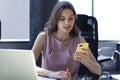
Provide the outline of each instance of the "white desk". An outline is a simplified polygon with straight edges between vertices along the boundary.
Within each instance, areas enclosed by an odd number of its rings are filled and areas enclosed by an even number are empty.
[[[103,55],[99,55],[98,57],[98,61],[107,60],[107,59],[111,59],[111,57],[108,57]]]
[[[44,77],[40,77],[39,75],[38,80],[57,80],[55,79],[48,78]]]
[[[116,78],[112,80],[120,80],[120,74],[114,74],[116,75],[110,75],[114,78]]]

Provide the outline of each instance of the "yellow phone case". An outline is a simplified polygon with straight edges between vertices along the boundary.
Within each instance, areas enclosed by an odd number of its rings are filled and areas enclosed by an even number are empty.
[[[79,43],[77,47],[76,52],[83,52],[84,53],[82,49],[80,48],[84,48],[87,49],[89,45],[88,43]]]

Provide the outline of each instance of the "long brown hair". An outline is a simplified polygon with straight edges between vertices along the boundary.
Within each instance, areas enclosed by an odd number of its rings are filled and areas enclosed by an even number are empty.
[[[48,31],[50,33],[57,31],[58,27],[57,28],[57,23],[62,11],[67,8],[67,9],[71,9],[73,12],[75,16],[75,20],[73,28],[70,33],[71,36],[78,36],[78,34],[76,24],[76,20],[77,16],[76,18],[76,13],[74,8],[72,4],[70,2],[64,1],[59,1],[61,2],[57,2],[57,3],[54,7],[52,11],[51,15],[48,22],[45,24],[45,28],[44,29]]]

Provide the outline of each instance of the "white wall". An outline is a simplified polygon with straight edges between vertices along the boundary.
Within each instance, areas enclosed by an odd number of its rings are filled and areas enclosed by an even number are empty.
[[[29,40],[30,21],[29,17],[30,15],[30,0],[0,0],[0,12],[1,28],[1,41],[20,41]]]
[[[120,0],[98,0],[94,0],[94,15],[97,19],[99,23],[98,22],[99,39],[102,40],[116,40],[120,41],[120,34],[119,29],[120,23],[119,21],[120,17],[119,13],[120,15],[119,7],[120,7],[119,3],[120,4],[120,2],[119,2]]]

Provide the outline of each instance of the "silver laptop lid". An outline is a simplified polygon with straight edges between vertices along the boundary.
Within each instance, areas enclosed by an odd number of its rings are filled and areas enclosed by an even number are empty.
[[[0,80],[37,80],[37,76],[36,67],[34,56],[32,51],[30,50],[26,50],[10,49],[0,49]]]

